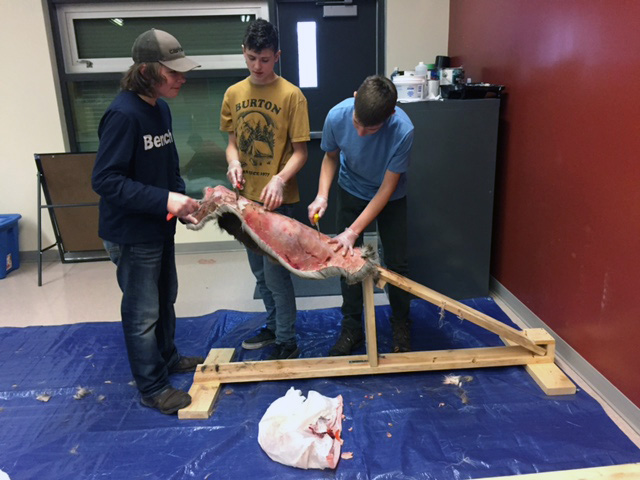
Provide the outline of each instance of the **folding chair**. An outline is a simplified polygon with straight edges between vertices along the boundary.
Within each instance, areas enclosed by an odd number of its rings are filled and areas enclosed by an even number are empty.
[[[109,258],[98,235],[98,195],[91,189],[91,174],[96,156],[96,152],[83,153],[34,154],[37,168],[37,198],[38,216],[37,220],[38,240],[38,286],[42,286],[42,253],[57,245],[61,263],[71,263],[108,260]],[[42,248],[42,209],[48,209],[55,237],[55,243]],[[42,205],[42,193],[44,193],[46,204]]]

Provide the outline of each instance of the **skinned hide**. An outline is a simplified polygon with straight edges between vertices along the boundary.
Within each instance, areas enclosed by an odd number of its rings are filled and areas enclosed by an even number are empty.
[[[298,276],[306,278],[321,279],[339,275],[344,276],[348,283],[358,283],[368,276],[377,275],[377,265],[373,258],[373,250],[354,248],[354,255],[342,256],[342,252],[334,252],[336,245],[327,243],[331,238],[314,229],[286,216],[265,210],[262,206],[241,196],[236,199],[236,193],[222,186],[204,188],[204,197],[200,202],[200,208],[192,215],[200,222],[196,225],[187,224],[187,228],[195,230],[200,229],[209,220],[213,218],[217,219],[219,226],[253,251],[270,257]]]

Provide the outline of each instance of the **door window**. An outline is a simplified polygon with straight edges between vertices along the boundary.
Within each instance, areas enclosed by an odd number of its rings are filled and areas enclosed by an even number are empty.
[[[314,88],[318,86],[317,65],[316,27],[316,22],[298,22],[297,27],[298,49],[299,79],[299,88]]]

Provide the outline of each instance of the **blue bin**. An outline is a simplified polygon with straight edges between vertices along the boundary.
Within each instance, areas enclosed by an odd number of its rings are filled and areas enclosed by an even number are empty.
[[[21,217],[21,214],[0,214],[0,279],[5,278],[8,273],[19,268],[20,264],[19,251],[19,244],[18,221]]]

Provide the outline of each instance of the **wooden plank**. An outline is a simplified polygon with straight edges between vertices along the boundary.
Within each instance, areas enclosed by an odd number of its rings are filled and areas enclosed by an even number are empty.
[[[527,372],[545,393],[550,396],[575,394],[576,390],[576,386],[560,369],[555,363],[546,363],[544,364],[526,365],[525,368]],[[555,339],[545,330],[540,328],[523,330],[524,335],[536,342],[545,344],[547,347],[548,356],[555,361]],[[501,338],[506,345],[515,345],[514,342],[504,338]]]
[[[189,390],[189,394],[192,398],[192,403],[188,406],[178,411],[178,419],[208,419],[211,415],[216,400],[220,389],[222,386],[218,381],[204,385],[194,383]]]
[[[522,334],[526,337],[532,340],[535,344],[540,345],[544,345],[546,349],[546,355],[554,359],[555,361],[555,357],[556,343],[554,337],[548,332],[542,328],[530,328],[522,330]]]
[[[528,365],[524,367],[534,380],[547,395],[568,395],[576,393],[576,386],[562,371],[558,366],[552,363],[546,363],[548,364]]]
[[[537,345],[530,339],[526,337],[519,331],[491,317],[409,279],[384,268],[378,267],[381,278],[389,283],[398,287],[429,302],[479,326],[508,339],[539,355],[546,356],[546,351],[544,347]]]
[[[220,382],[207,383],[206,385],[197,383],[194,375],[194,381],[188,393],[189,393],[192,399],[192,403],[188,406],[178,411],[178,419],[208,419],[213,411],[213,407],[219,393],[221,386]],[[224,348],[220,349],[211,349],[203,364],[198,366],[197,369],[207,365],[213,365],[224,362],[229,362],[233,357],[235,349],[231,348]]]
[[[211,382],[227,383],[261,381],[374,374],[383,374],[409,372],[520,365],[547,363],[553,360],[547,357],[535,355],[521,346],[506,346],[420,352],[413,352],[378,355],[379,364],[375,367],[371,366],[366,355],[338,357],[225,363],[203,366],[196,371],[193,381],[199,384]]]
[[[569,470],[536,473],[520,475],[492,477],[485,477],[477,480],[507,480],[511,479],[526,480],[629,480],[636,480],[640,479],[640,463],[627,464]]]
[[[368,363],[373,367],[378,366],[378,357],[377,340],[375,314],[374,293],[373,277],[367,277],[362,283],[364,302],[365,332],[366,344],[366,348],[368,359]]]

